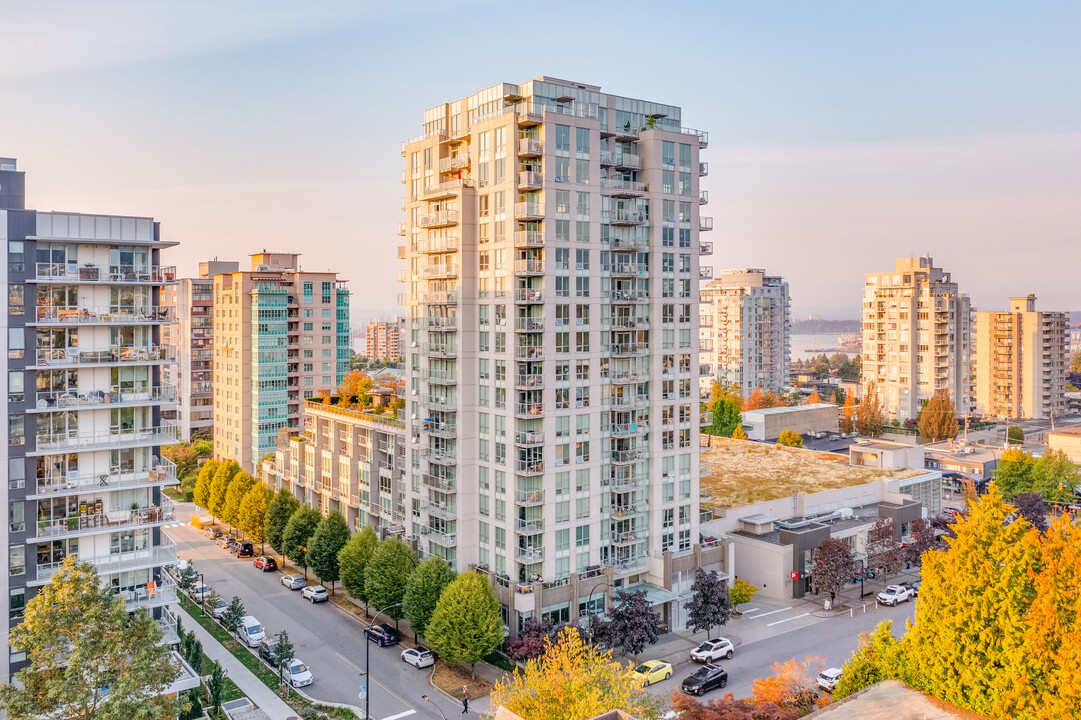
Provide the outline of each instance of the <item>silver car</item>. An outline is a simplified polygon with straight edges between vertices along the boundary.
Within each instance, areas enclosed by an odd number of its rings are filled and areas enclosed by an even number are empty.
[[[401,657],[403,661],[419,669],[431,666],[435,661],[434,655],[426,648],[420,646],[415,648],[408,648],[401,653]]]
[[[306,581],[302,575],[291,574],[293,575],[286,575],[281,578],[281,584],[292,590],[303,590],[306,586]]]

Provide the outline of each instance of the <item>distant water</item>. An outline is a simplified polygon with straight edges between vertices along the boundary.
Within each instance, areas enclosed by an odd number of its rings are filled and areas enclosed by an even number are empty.
[[[814,334],[812,335],[792,335],[790,339],[791,351],[791,356],[793,360],[799,359],[804,360],[812,358],[823,353],[830,355],[836,352],[842,352],[851,356],[855,355],[855,350],[841,350],[837,339],[839,334]]]

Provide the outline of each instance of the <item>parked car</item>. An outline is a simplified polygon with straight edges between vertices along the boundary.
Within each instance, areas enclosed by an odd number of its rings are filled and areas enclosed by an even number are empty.
[[[312,684],[313,680],[313,676],[307,665],[301,660],[295,658],[288,663],[286,676],[290,683],[294,688],[306,686]]]
[[[908,601],[915,595],[911,589],[901,585],[890,585],[877,595],[878,602],[892,606],[896,606],[899,602]]]
[[[435,660],[434,656],[431,651],[426,648],[419,646],[415,648],[408,648],[401,653],[401,657],[403,661],[414,666],[418,669],[428,667],[434,664]]]
[[[238,628],[238,634],[246,643],[249,647],[256,648],[266,635],[263,625],[253,616],[245,616],[241,618]]]
[[[734,654],[734,647],[730,640],[726,638],[717,638],[707,640],[702,643],[690,653],[691,659],[698,662],[709,663],[722,659],[731,659]]]
[[[838,668],[828,668],[817,675],[817,685],[828,692],[832,692],[834,689],[842,674],[842,669]]]
[[[214,602],[208,600],[205,605],[206,609],[214,619],[220,619],[223,615],[229,604],[225,599],[219,596]]]
[[[910,583],[909,586],[911,589],[914,597],[918,597],[922,582],[921,580],[917,580]]]
[[[682,681],[681,686],[682,691],[691,694],[700,696],[716,688],[723,688],[727,685],[728,675],[727,670],[719,665],[710,663],[700,668],[690,676]]]
[[[672,665],[668,662],[657,660],[649,660],[639,665],[630,672],[631,677],[640,682],[644,688],[656,682],[670,678],[672,674]]]
[[[254,544],[248,541],[238,541],[240,540],[234,542],[230,549],[230,552],[239,558],[244,557],[252,557],[254,554]]]
[[[259,657],[267,662],[272,668],[277,668],[278,662],[274,654],[277,644],[276,638],[270,637],[266,637],[258,644],[258,653]]]
[[[277,569],[276,561],[273,557],[265,556],[256,557],[253,563],[255,568],[259,569],[265,572],[268,571],[273,571]]]
[[[210,592],[211,588],[204,584],[198,583],[189,590],[190,597],[197,603],[201,603],[204,597]]]
[[[204,529],[204,536],[208,538],[213,540],[217,540],[222,534],[221,530],[216,526],[212,526]]]
[[[365,634],[368,640],[375,642],[381,647],[397,644],[399,641],[399,634],[393,627],[386,623],[381,624],[365,629]]]
[[[281,584],[292,590],[301,590],[306,587],[306,581],[302,575],[292,574],[284,575],[281,579]]]
[[[302,598],[307,599],[313,604],[329,600],[329,596],[326,588],[320,585],[306,586],[302,591]]]
[[[234,541],[236,539],[232,536],[227,534],[226,535],[222,535],[217,538],[216,542],[218,546],[224,549],[228,548]]]

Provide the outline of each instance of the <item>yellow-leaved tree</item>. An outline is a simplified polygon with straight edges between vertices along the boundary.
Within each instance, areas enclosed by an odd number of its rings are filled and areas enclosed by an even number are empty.
[[[584,643],[577,628],[568,626],[562,629],[555,643],[548,641],[543,656],[528,661],[524,671],[520,670],[496,683],[491,694],[491,717],[501,705],[522,717],[531,720],[580,720],[597,716],[617,708],[637,718],[652,720],[660,716],[663,701],[647,692],[638,681],[629,676],[626,668],[613,660],[611,651],[603,653]]]

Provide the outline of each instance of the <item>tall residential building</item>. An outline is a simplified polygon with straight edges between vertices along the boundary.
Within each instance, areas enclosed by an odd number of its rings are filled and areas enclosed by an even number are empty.
[[[181,278],[177,285],[167,288],[166,305],[175,308],[178,324],[167,329],[165,342],[176,353],[177,365],[165,367],[164,375],[168,383],[176,387],[178,392],[178,405],[171,418],[176,419],[181,439],[186,442],[190,441],[192,434],[204,429],[209,432],[213,425],[213,275],[221,273],[231,273],[239,270],[239,262],[219,260],[200,262],[198,278]]]
[[[25,209],[24,178],[14,159],[0,158],[0,233],[9,259],[2,265],[9,306],[5,319],[7,344],[2,375],[8,401],[3,406],[10,439],[3,447],[5,479],[1,491],[9,519],[8,531],[0,536],[7,567],[0,575],[0,595],[8,599],[9,619],[1,627],[6,648],[10,628],[21,619],[26,603],[70,555],[95,564],[104,584],[122,596],[129,611],[145,609],[160,621],[167,642],[176,642],[176,621],[165,605],[177,602],[176,587],[162,566],[177,561],[176,548],[161,527],[174,519],[173,504],[160,492],[163,485],[176,484],[175,465],[161,457],[160,446],[177,441],[176,425],[161,421],[161,412],[176,403],[176,388],[162,383],[162,367],[174,362],[161,343],[162,328],[175,322],[172,312],[161,304],[163,289],[175,282],[174,268],[160,266],[161,249],[177,244],[161,241],[158,224],[151,218],[36,211]],[[26,663],[23,654],[4,652],[0,657],[0,680],[5,682]]]
[[[402,225],[407,339],[408,526],[424,553],[443,557],[460,571],[472,565],[490,573],[512,634],[531,615],[565,620],[606,606],[614,587],[644,586],[667,621],[678,622],[683,608],[669,600],[687,588],[701,558],[698,528],[698,333],[699,231],[711,229],[713,219],[701,216],[704,133],[683,126],[680,107],[602,93],[598,87],[542,77],[519,85],[502,83],[425,111],[422,135],[403,143],[406,220]]]
[[[374,361],[395,360],[401,356],[400,341],[401,328],[397,321],[391,322],[380,321],[368,323],[366,330],[366,349],[365,354],[368,359]]]
[[[322,389],[331,391],[340,383],[349,366],[349,293],[335,272],[306,272],[299,267],[299,254],[266,252],[251,254],[251,270],[218,273],[213,276],[214,400],[214,457],[235,460],[248,472],[254,472],[259,460],[276,449],[280,430],[298,430],[302,427],[303,399]]]
[[[788,284],[779,276],[767,276],[762,269],[721,270],[720,277],[701,288],[700,319],[701,336],[702,392],[708,396],[714,381],[737,386],[745,397],[760,386],[763,391],[777,392],[789,385],[790,339],[790,302]]]
[[[1045,419],[1066,414],[1065,394],[1067,353],[1066,344],[1067,314],[1063,312],[1038,312],[1035,308],[1036,296],[1010,298],[1010,310],[1002,312],[977,312],[974,337],[975,411],[986,416],[1013,419]]]
[[[969,296],[961,293],[948,272],[934,266],[930,256],[897,259],[894,272],[866,274],[863,305],[862,376],[864,393],[871,381],[877,382],[879,394],[889,418],[901,421],[916,418],[924,401],[929,400],[937,391],[948,390],[958,414],[969,411],[972,387],[970,354],[971,314]]]

